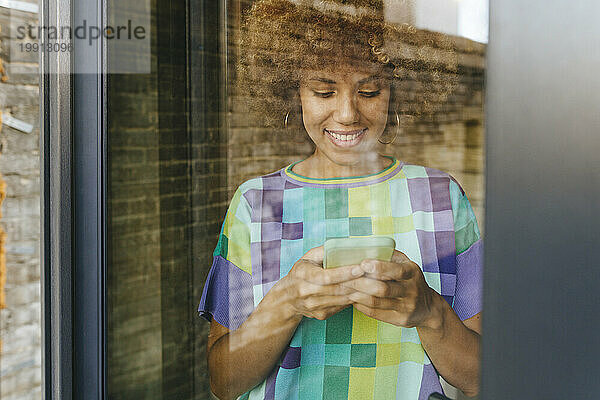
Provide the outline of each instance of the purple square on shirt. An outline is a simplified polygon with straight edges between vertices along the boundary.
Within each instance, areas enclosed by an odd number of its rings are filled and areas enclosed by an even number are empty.
[[[441,384],[438,376],[432,364],[427,364],[423,366],[420,390],[418,400],[428,400],[430,395],[435,392],[442,392]]]
[[[283,356],[281,363],[281,367],[287,369],[294,369],[300,367],[301,351],[301,347],[288,347]]]
[[[436,238],[433,232],[429,232],[421,230],[416,230],[417,235],[421,253],[422,264],[424,272],[439,272],[438,260],[436,250]]]
[[[446,210],[442,211],[433,212],[434,226],[435,231],[450,231],[454,232],[454,223],[452,210]]]
[[[261,242],[262,273],[262,283],[272,282],[280,279],[280,262],[281,240],[274,241]]]
[[[262,195],[262,199],[261,222],[282,222],[283,212],[283,190],[263,190]]]
[[[279,368],[274,368],[266,380],[264,400],[274,400],[275,396],[276,377],[279,370]]]
[[[295,240],[303,238],[303,225],[302,221],[297,223],[283,223],[282,232],[282,239],[289,240]]]
[[[430,188],[432,200],[432,205],[433,211],[450,210],[452,209],[449,188],[449,178],[430,178],[429,181]]]
[[[436,251],[438,259],[439,269],[440,273],[456,274],[456,254],[454,238],[454,231],[450,232],[435,232],[435,239]]]
[[[282,223],[278,222],[266,222],[261,224],[261,240],[262,242],[266,241],[270,241],[279,240],[282,238]]]
[[[413,212],[418,211],[426,211],[428,212],[433,211],[432,202],[428,178],[413,178],[407,180],[411,203],[412,209]]]
[[[262,284],[262,261],[261,246],[261,242],[253,242],[250,246],[251,256],[252,274],[252,279],[253,285],[258,285]]]
[[[284,186],[285,179],[281,175],[279,171],[278,171],[262,177],[262,182],[263,190],[283,190]]]

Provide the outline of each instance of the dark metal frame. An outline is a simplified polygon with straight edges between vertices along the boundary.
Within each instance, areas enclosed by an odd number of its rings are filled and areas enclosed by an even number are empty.
[[[72,166],[71,93],[72,83],[70,74],[72,66],[70,54],[57,52],[53,54],[41,53],[40,60],[41,77],[40,82],[41,99],[40,104],[41,123],[40,130],[41,165],[43,169],[41,175],[41,205],[42,227],[41,243],[42,343],[42,361],[43,369],[42,380],[45,399],[71,398],[72,394],[72,248],[72,198],[71,194],[72,184],[71,176]],[[70,23],[70,6],[64,2],[45,2],[40,9],[40,21],[42,25]]]
[[[73,52],[40,53],[41,166],[42,264],[41,270],[42,290],[42,337],[43,395],[45,399],[104,399],[105,377],[105,309],[104,304],[105,248],[106,128],[106,50],[104,41],[98,39],[91,47],[82,41],[74,41]],[[55,2],[41,1],[40,24],[44,26],[71,26],[73,21],[85,19],[100,26],[106,17],[106,5],[105,1],[83,0],[75,2],[60,0]],[[90,59],[96,60],[97,72],[90,74],[73,74],[73,66]]]

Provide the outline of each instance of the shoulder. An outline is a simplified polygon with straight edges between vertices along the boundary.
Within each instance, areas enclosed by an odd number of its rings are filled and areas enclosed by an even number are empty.
[[[425,166],[409,164],[405,164],[402,169],[405,178],[409,180],[423,180],[425,179],[429,181],[429,186],[433,189],[444,189],[464,195],[464,191],[459,183],[452,175],[447,172]]]
[[[414,209],[429,211],[451,210],[455,214],[461,206],[466,206],[466,195],[460,183],[450,173],[433,168],[417,165],[410,165],[404,165],[402,170],[407,183],[408,190],[411,200]]]
[[[454,179],[449,173],[433,168],[419,165],[411,164],[405,164],[402,168],[403,172],[407,179],[424,178],[439,178]]]
[[[239,198],[241,203],[247,203],[247,206],[252,209],[257,207],[263,201],[281,197],[277,195],[278,191],[282,194],[289,184],[282,173],[284,169],[283,167],[282,169],[260,176],[247,180],[240,184],[234,194],[232,202],[237,198]]]
[[[247,180],[240,184],[236,192],[238,192],[242,195],[246,195],[249,193],[266,191],[273,190],[284,190],[286,180],[283,174],[284,167],[276,171]]]

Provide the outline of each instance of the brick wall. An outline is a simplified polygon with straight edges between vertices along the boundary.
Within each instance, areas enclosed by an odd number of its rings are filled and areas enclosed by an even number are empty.
[[[2,215],[0,225],[6,233],[5,247],[6,257],[6,282],[5,286],[6,308],[0,310],[0,335],[2,342],[0,353],[0,397],[4,400],[29,399],[40,399],[41,395],[40,261],[39,241],[40,237],[39,127],[39,114],[38,103],[39,95],[37,53],[10,52],[11,46],[15,47],[14,28],[19,25],[36,24],[38,14],[0,8],[0,57],[3,61],[9,79],[0,83],[0,110],[4,116],[9,115],[35,126],[31,133],[24,133],[4,125],[0,130],[0,171],[6,184],[6,198],[2,205]]]
[[[107,303],[108,307],[107,352],[108,370],[107,381],[109,397],[117,399],[123,398],[162,398],[162,343],[160,189],[158,112],[159,94],[159,83],[155,74],[113,75],[109,76],[108,115],[109,170],[108,221],[109,241],[107,275]],[[152,13],[152,69],[156,72],[156,13]],[[117,16],[120,2],[111,2],[111,8]],[[119,54],[109,53],[109,57],[119,57]],[[151,4],[153,10],[157,3],[153,0]]]
[[[109,75],[108,114],[108,162],[108,245],[107,288],[107,352],[108,372],[107,376],[108,394],[110,398],[162,398],[162,352],[161,311],[160,194],[158,116],[158,81],[154,74]],[[153,68],[156,69],[156,17],[153,13],[152,22]],[[110,3],[111,16],[119,14],[122,3],[115,1]],[[113,52],[108,57],[120,57]],[[156,1],[151,1],[152,8],[156,6]]]
[[[218,2],[196,2],[190,5],[190,18],[195,22],[191,29],[190,53],[186,53],[186,4],[160,0],[152,0],[152,73],[147,75],[111,75],[109,87],[110,255],[108,279],[109,309],[109,362],[108,385],[111,398],[187,398],[210,399],[205,351],[208,325],[197,316],[196,310],[226,207],[225,139],[221,135],[223,119],[219,113],[222,94],[220,78],[221,58],[217,25]]]

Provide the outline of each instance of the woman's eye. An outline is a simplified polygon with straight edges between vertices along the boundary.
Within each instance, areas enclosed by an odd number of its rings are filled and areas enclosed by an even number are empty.
[[[332,91],[321,92],[315,91],[315,95],[319,97],[326,98],[331,96],[335,93]]]
[[[377,91],[359,91],[359,94],[365,97],[374,97],[380,94],[381,91],[379,90],[375,90]]]

